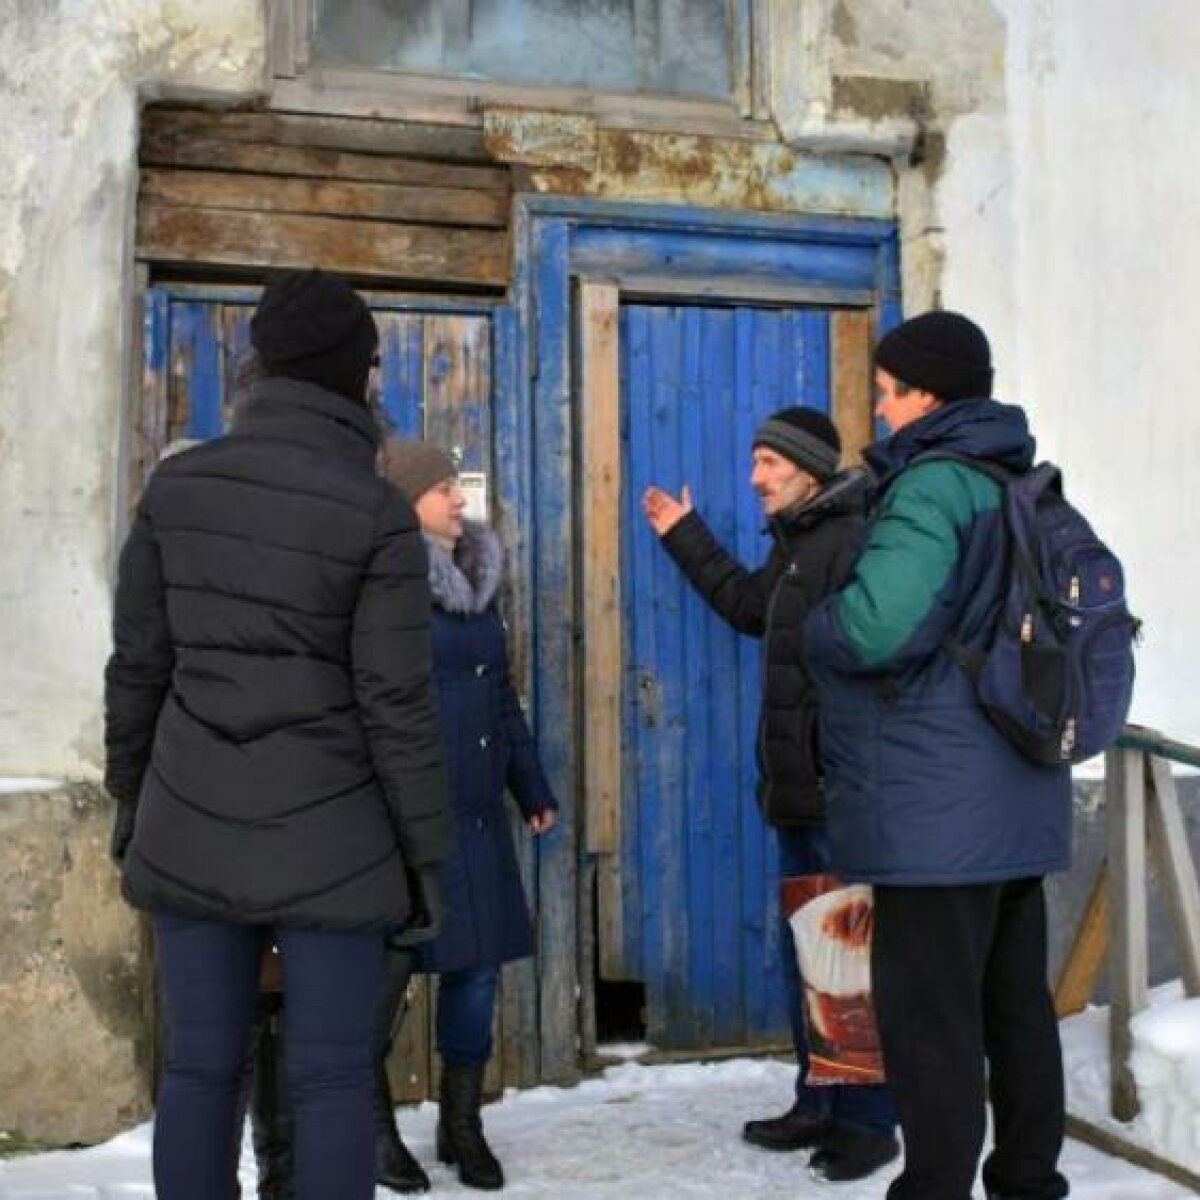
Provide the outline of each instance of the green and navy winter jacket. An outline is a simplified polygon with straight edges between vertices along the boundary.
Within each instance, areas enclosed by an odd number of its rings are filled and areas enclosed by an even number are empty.
[[[806,625],[806,658],[819,690],[829,826],[836,869],[849,879],[892,885],[945,885],[990,882],[1045,874],[1068,866],[1070,850],[1070,776],[1067,768],[1037,766],[1025,758],[990,723],[975,699],[972,683],[944,646],[951,634],[975,649],[985,641],[998,609],[1005,580],[1002,490],[991,478],[961,462],[913,460],[939,451],[988,460],[1019,472],[1031,466],[1035,447],[1022,410],[986,398],[949,403],[866,451],[879,485],[865,549],[847,586],[814,610]]]

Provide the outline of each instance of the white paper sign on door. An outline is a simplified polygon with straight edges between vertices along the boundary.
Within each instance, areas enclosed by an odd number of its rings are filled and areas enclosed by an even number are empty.
[[[459,484],[466,498],[465,517],[470,520],[484,523],[488,522],[488,503],[487,476],[485,472],[461,471],[458,477]]]

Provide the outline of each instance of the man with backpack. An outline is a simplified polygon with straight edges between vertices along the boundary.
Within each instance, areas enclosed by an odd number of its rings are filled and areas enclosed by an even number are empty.
[[[1065,1130],[1062,1062],[1057,1023],[1047,983],[1046,922],[1042,878],[1069,863],[1071,794],[1068,754],[1053,764],[1035,762],[1018,749],[982,706],[974,668],[994,640],[1010,584],[1005,477],[1024,477],[1033,464],[1034,445],[1023,410],[990,399],[993,373],[987,336],[973,322],[953,312],[931,312],[903,323],[882,338],[875,352],[877,413],[892,435],[866,452],[879,488],[866,546],[847,585],[813,612],[806,625],[806,657],[819,689],[833,868],[849,879],[874,884],[876,914],[871,968],[886,1067],[905,1139],[905,1167],[887,1192],[888,1200],[969,1200],[985,1135],[987,1098],[993,1106],[995,1144],[982,1169],[988,1200],[1059,1200],[1069,1188],[1056,1166]],[[1033,619],[1015,636],[1035,651]],[[1036,653],[1019,657],[1032,677],[1040,660]],[[1051,677],[1060,664],[1045,659]]]

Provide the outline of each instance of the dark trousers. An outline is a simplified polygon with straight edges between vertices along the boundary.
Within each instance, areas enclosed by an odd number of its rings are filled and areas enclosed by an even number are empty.
[[[492,1031],[494,1006],[499,967],[489,965],[444,973],[439,976],[436,1023],[438,1052],[444,1064],[463,1067],[484,1066],[491,1058],[493,1047]]]
[[[888,1200],[969,1200],[985,1133],[988,1093],[993,1107],[995,1148],[983,1166],[983,1180],[988,1193],[1014,1200],[1059,1200],[1069,1189],[1056,1167],[1064,1136],[1064,1091],[1058,1026],[1047,984],[1046,916],[1041,878],[992,884],[948,887],[876,887],[872,970],[886,1065],[905,1141],[905,1167],[887,1192]]]
[[[167,1030],[166,1065],[158,1099],[154,1138],[154,1176],[158,1200],[226,1200],[230,1193],[229,1170],[240,1134],[239,1102],[245,1059],[253,1032],[261,958],[269,929],[160,914],[155,919]],[[287,1003],[284,1009],[287,1077],[295,1120],[295,1194],[298,1200],[369,1200],[374,1194],[374,1141],[372,1115],[372,1070],[384,942],[381,934],[279,929],[272,933],[282,956]]]
[[[797,1063],[796,1099],[802,1113],[831,1120],[837,1127],[856,1132],[891,1133],[896,1123],[896,1113],[886,1085],[808,1085],[805,1080],[809,1065],[807,1031],[804,1010],[804,989],[798,966],[791,927],[782,917],[781,943],[782,963],[789,1019]],[[781,878],[830,872],[830,846],[827,834],[820,828],[782,828],[776,830]]]

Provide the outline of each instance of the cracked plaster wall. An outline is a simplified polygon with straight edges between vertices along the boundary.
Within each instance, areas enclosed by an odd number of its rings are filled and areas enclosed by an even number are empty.
[[[107,652],[113,542],[119,502],[120,415],[126,384],[132,222],[136,180],[136,132],[139,95],[243,96],[261,89],[266,38],[261,0],[0,0],[0,108],[4,113],[4,149],[0,171],[0,513],[0,655],[6,677],[0,692],[0,771],[94,778],[99,767],[101,669]]]

